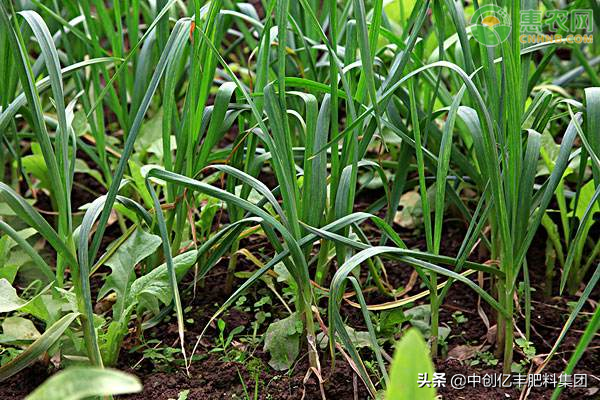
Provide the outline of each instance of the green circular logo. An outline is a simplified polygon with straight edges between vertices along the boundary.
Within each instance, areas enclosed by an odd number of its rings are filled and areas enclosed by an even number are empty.
[[[505,41],[510,34],[511,30],[510,20],[507,12],[499,6],[493,5],[484,5],[475,12],[471,19],[473,37],[480,43],[489,47],[496,46]]]

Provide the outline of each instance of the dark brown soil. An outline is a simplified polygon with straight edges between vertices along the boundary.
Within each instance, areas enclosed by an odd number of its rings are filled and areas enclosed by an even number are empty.
[[[250,398],[254,398],[255,384],[259,399],[300,399],[304,393],[306,399],[321,399],[318,382],[313,375],[305,384],[303,379],[308,367],[306,360],[302,360],[293,370],[286,373],[277,374],[267,366],[265,370],[257,372],[249,372],[246,366],[236,362],[223,361],[213,354],[206,359],[197,362],[191,367],[189,378],[183,370],[167,373],[159,372],[142,377],[144,384],[144,392],[122,398],[133,400],[160,399],[177,398],[178,394],[185,390],[189,390],[188,399],[220,399],[245,398],[245,390]],[[324,375],[328,377],[323,386],[328,399],[351,399],[354,395],[352,376],[352,371],[347,363],[337,362],[334,374],[330,376],[330,368],[323,368]],[[366,398],[365,389],[358,385],[356,395],[360,398]]]
[[[45,381],[45,380],[49,375],[48,368],[39,363],[29,367],[17,374],[2,382],[0,386],[0,399],[6,400],[13,399],[22,399]]]

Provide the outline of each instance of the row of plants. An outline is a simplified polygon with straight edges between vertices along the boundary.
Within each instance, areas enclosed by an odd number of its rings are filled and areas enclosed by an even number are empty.
[[[0,311],[3,315],[1,380],[9,378],[46,355],[65,368],[29,398],[77,398],[124,393],[141,389],[136,380],[115,371],[125,338],[160,324],[174,312],[184,368],[189,370],[202,337],[186,336],[186,305],[180,294],[190,283],[201,297],[204,279],[224,261],[228,296],[203,330],[209,329],[243,295],[273,274],[285,289],[288,315],[268,325],[263,342],[273,369],[288,369],[300,354],[308,354],[310,374],[321,380],[323,361],[333,366],[342,353],[373,398],[388,388],[388,398],[432,398],[434,391],[407,392],[407,383],[440,356],[440,312],[450,290],[471,290],[492,310],[497,332],[495,353],[506,373],[513,371],[515,342],[532,340],[532,286],[528,253],[536,237],[546,236],[545,263],[545,293],[577,297],[557,340],[536,369],[540,373],[551,361],[600,279],[600,239],[595,217],[600,208],[600,85],[596,42],[585,46],[564,41],[524,45],[519,40],[523,10],[556,10],[560,2],[499,1],[510,17],[512,36],[495,47],[475,41],[470,17],[483,5],[451,1],[273,0],[250,3],[231,0],[194,1],[86,0],[0,2],[0,216]],[[404,309],[415,302],[386,279],[391,264],[412,268],[418,276],[418,296],[430,307],[428,334],[430,352],[401,350],[390,375],[383,347],[388,346],[372,324],[380,310]],[[366,329],[367,348],[359,349],[342,307],[350,298],[360,310]],[[597,306],[565,370],[572,372],[600,326]],[[450,218],[460,220],[465,229],[456,255],[442,253]],[[408,211],[426,248],[415,249],[397,227]],[[260,236],[275,252],[268,259],[244,249],[246,238]],[[592,9],[597,32],[600,10],[596,1],[571,1],[566,10]],[[254,261],[256,268],[240,283],[242,256]],[[377,187],[378,199],[360,208],[360,195]],[[365,295],[374,291],[387,300],[383,306],[368,303]],[[406,332],[409,349],[420,349],[418,336]],[[73,193],[89,192],[93,199],[80,205]],[[482,248],[487,260],[477,262],[472,254]],[[414,210],[400,207],[409,194]],[[96,311],[98,303],[109,304],[108,310]],[[328,351],[318,345],[327,335]],[[92,179],[100,189],[85,184]]]

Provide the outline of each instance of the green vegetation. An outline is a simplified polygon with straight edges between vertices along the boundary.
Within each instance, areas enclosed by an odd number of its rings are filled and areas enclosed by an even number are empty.
[[[536,367],[539,374],[559,351],[573,352],[565,370],[571,374],[600,327],[600,310],[586,305],[600,277],[600,114],[599,41],[522,43],[523,13],[555,10],[563,1],[483,1],[506,11],[512,34],[494,47],[479,43],[491,32],[481,27],[473,38],[471,19],[481,2],[386,0],[189,0],[54,0],[0,1],[0,201],[0,380],[6,380],[40,360],[63,369],[30,395],[37,400],[61,386],[67,399],[140,391],[139,382],[115,370],[126,348],[168,371],[187,370],[209,355],[199,353],[210,335],[210,354],[245,367],[252,378],[248,382],[237,369],[246,398],[258,398],[263,370],[293,371],[306,356],[305,378],[323,379],[322,372],[342,360],[350,365],[372,398],[387,392],[389,398],[434,398],[435,389],[414,393],[418,373],[434,373],[430,357],[440,362],[447,356],[449,339],[462,336],[462,328],[480,317],[495,336],[486,346],[473,347],[471,366],[497,367],[507,373]],[[538,354],[533,338],[534,293],[547,299],[555,295],[571,302],[568,319],[554,322],[561,329],[548,354]],[[466,290],[479,300],[477,313],[452,309],[444,321],[444,305],[449,293]],[[195,308],[192,300],[208,296],[221,269],[224,296],[210,313]],[[597,1],[571,1],[564,11],[593,10],[587,29],[598,39],[600,11]],[[575,349],[561,346],[585,307],[589,320]],[[150,333],[175,323],[177,343],[163,343]],[[232,324],[224,317],[232,307],[254,319],[245,326]],[[362,328],[351,326],[347,306],[356,308]],[[390,374],[388,350],[397,347]],[[98,381],[92,393],[83,390]],[[269,353],[264,361],[255,352]]]

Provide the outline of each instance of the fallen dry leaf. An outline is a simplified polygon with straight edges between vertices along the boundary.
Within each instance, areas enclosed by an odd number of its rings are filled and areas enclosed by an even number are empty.
[[[448,358],[456,359],[460,361],[467,360],[474,357],[477,353],[483,350],[483,345],[476,346],[464,345],[459,345],[450,350],[448,354]]]

